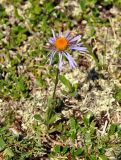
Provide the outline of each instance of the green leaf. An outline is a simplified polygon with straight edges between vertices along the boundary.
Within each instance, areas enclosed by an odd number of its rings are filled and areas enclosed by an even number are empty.
[[[90,160],[97,160],[96,156],[94,155],[90,155]]]
[[[53,124],[55,121],[57,117],[57,114],[56,116],[55,111],[51,111],[50,119],[48,120],[48,124]]]
[[[65,155],[69,150],[69,146],[67,144],[65,147],[64,145],[63,152]]]
[[[10,148],[6,148],[3,153],[4,156],[6,157],[10,157],[10,158],[14,157],[14,153],[13,152]]]
[[[78,148],[75,152],[74,154],[77,156],[79,156],[83,153],[83,149],[82,148]]]
[[[104,155],[100,155],[99,158],[99,160],[108,160],[108,158]]]
[[[25,153],[27,152],[23,153],[22,152],[20,159],[18,160],[23,160],[27,159],[32,156],[32,153],[30,152]]]
[[[69,80],[68,79],[67,80],[65,76],[61,75],[59,77],[60,80],[69,90],[70,91],[72,92],[73,91],[73,87]]]
[[[90,133],[88,130],[85,134],[85,142],[87,146],[93,145],[92,144]]]
[[[5,124],[1,129],[0,127],[0,133],[4,133],[7,129],[8,131],[9,125],[9,124]]]
[[[56,153],[60,153],[61,151],[61,146],[60,145],[56,145],[55,144],[54,149]]]
[[[75,119],[73,118],[72,117],[69,121],[70,127],[70,136],[73,141],[75,140],[78,127],[77,128],[77,123]]]
[[[36,120],[42,120],[41,116],[39,115],[41,114],[35,114],[34,117]]]
[[[74,142],[76,138],[76,130],[72,130],[74,131],[70,131],[70,137],[72,140]]]
[[[99,149],[98,149],[100,154],[103,155],[105,152],[105,148],[103,143],[103,146],[99,147]],[[103,140],[100,142],[105,143],[106,140]]]
[[[60,133],[63,129],[63,124],[60,122],[57,127],[58,131],[60,131]]]
[[[90,135],[92,135],[92,137],[95,133],[95,126],[96,124],[93,120],[90,124],[89,131],[90,129]]]
[[[4,18],[5,14],[6,15],[5,9],[0,3],[0,18]]]
[[[55,120],[57,116],[55,111],[54,108],[55,103],[52,97],[50,97],[48,98],[47,109],[45,117],[45,122],[47,125],[52,124]]]
[[[83,12],[87,11],[86,10],[85,0],[84,2],[84,0],[80,0],[80,6]]]
[[[14,112],[11,108],[11,110],[9,110],[8,115],[7,113],[6,119],[4,124],[7,125],[11,124],[15,121],[15,117]]]
[[[70,118],[70,120],[69,121],[71,130],[76,130],[77,123],[75,119],[74,118]]]
[[[45,8],[48,13],[51,13],[53,11],[54,7],[53,3],[45,3]]]
[[[6,144],[2,138],[1,136],[0,139],[0,151],[1,151],[5,148]]]
[[[88,126],[91,124],[91,120],[93,117],[94,116],[92,112],[87,112],[89,113],[85,116],[84,116],[83,120],[85,125]]]
[[[16,86],[15,90],[16,88],[19,93],[20,91],[19,95],[20,93],[26,98],[30,97],[29,96],[29,89],[27,85],[27,81],[26,83],[27,79],[27,78],[23,76],[20,76],[16,81]]]
[[[117,132],[118,128],[117,124],[111,124],[109,131],[109,135],[112,135]]]
[[[45,81],[42,77],[38,77],[40,78],[37,78],[37,85],[43,88],[46,88],[47,86]]]
[[[117,87],[116,86],[116,90],[115,97],[117,101],[121,101],[121,89]]]
[[[118,127],[118,136],[120,139],[121,141],[121,127]]]

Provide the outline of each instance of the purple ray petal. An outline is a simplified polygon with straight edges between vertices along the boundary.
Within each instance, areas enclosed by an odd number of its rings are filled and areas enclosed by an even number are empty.
[[[78,46],[82,46],[83,45],[82,41],[81,43],[75,44]]]
[[[82,43],[73,42],[69,44],[71,45],[70,46],[76,47],[74,46],[80,47],[84,44],[81,42]]]
[[[65,54],[64,52],[64,54],[68,60],[71,68],[74,68],[78,65],[76,63],[70,54],[66,52]]]
[[[54,38],[49,38],[49,43],[53,45],[54,45],[55,41]]]
[[[62,60],[62,53],[59,53],[59,69],[61,72],[63,63]]]
[[[62,32],[60,30],[59,33],[59,37],[62,36]]]
[[[81,37],[81,35],[79,35],[75,37],[68,41],[71,42],[69,43],[74,42],[80,39]]]
[[[73,37],[69,36],[66,38],[70,43],[70,41],[72,38]]]
[[[52,61],[56,52],[53,52],[50,56],[50,61],[49,65],[53,64],[52,63]]]
[[[80,47],[76,45],[74,46],[69,45],[71,46],[68,48],[72,49],[82,52],[86,52],[87,50],[88,49],[84,47]]]
[[[76,62],[74,60],[71,55],[67,52],[65,53],[69,56],[67,57],[71,57],[70,58],[73,62],[75,66],[77,66]]]
[[[56,40],[56,38],[55,33],[53,29],[51,29],[53,36],[54,40]]]
[[[70,35],[70,31],[68,29],[65,34],[65,38],[66,38]]]

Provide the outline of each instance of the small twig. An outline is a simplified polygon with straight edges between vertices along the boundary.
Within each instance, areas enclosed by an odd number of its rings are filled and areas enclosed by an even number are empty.
[[[108,123],[107,119],[105,122],[105,123],[102,133],[103,136],[105,134]]]

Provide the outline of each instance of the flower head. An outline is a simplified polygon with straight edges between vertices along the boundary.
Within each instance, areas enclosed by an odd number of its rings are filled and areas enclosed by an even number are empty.
[[[81,37],[81,35],[75,36],[76,37],[71,37],[70,32],[71,31],[66,31],[66,32],[63,36],[62,32],[58,32],[60,33],[56,36],[53,30],[52,31],[53,37],[49,38],[49,42],[52,46],[52,52],[50,56],[50,65],[52,64],[52,60],[53,60],[55,54],[57,53],[59,56],[59,68],[60,72],[62,70],[62,66],[63,62],[62,61],[62,57],[65,56],[68,60],[71,68],[75,68],[77,65],[73,58],[72,57],[67,51],[68,51],[68,49],[80,51],[82,53],[86,52],[87,50],[84,46],[83,48],[83,43],[78,43],[78,41]]]

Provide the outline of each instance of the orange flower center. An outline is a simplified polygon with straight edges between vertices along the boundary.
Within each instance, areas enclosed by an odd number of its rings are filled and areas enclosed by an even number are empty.
[[[56,39],[55,44],[56,49],[60,50],[61,51],[65,50],[68,46],[68,40],[67,39],[63,37],[60,37]]]

